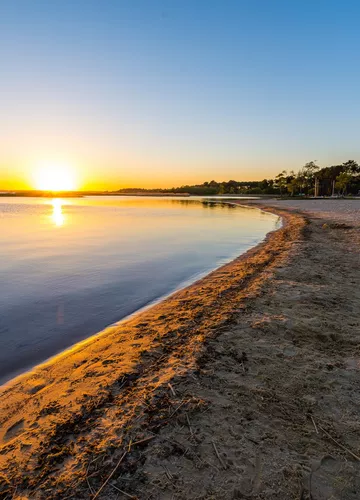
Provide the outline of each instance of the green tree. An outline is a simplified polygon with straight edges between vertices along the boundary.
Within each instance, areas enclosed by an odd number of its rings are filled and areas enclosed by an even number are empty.
[[[343,196],[346,192],[346,189],[348,185],[352,178],[351,174],[347,172],[341,172],[336,178],[336,182],[335,187]]]
[[[287,189],[291,196],[294,196],[299,190],[299,182],[298,178],[294,176],[294,177],[290,179],[290,180],[287,184]]]
[[[360,173],[360,168],[357,162],[353,160],[349,160],[345,162],[341,165],[344,167],[344,171],[349,172],[347,173],[355,174]]]
[[[310,194],[314,187],[315,180],[315,176],[319,170],[320,166],[316,165],[315,161],[310,161],[303,166],[299,173],[302,183],[302,187],[304,191],[306,194]]]
[[[280,194],[281,196],[286,189],[286,185],[287,183],[286,181],[286,177],[287,173],[286,170],[284,170],[278,174],[275,178],[275,182],[280,192]]]

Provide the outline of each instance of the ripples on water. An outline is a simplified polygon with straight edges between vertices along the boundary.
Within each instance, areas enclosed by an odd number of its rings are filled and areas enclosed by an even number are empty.
[[[268,231],[273,230],[278,222],[276,217],[256,210],[196,199],[117,197],[90,197],[75,199],[56,200],[29,198],[0,198],[0,220],[2,240],[0,251],[1,296],[0,301],[0,381],[3,381],[129,314],[242,253],[262,240]]]

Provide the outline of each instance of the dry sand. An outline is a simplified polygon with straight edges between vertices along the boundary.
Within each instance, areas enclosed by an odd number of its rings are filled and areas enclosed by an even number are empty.
[[[306,218],[284,202],[272,202],[286,222],[282,229],[269,235],[265,242],[249,253],[119,327],[110,328],[101,335],[13,382],[1,395],[0,498],[52,498],[227,499],[360,499],[360,388],[359,315],[360,311],[359,220],[357,208],[336,210],[336,200],[331,210],[325,202],[320,210],[310,207]],[[307,202],[301,201],[301,211],[306,213]]]
[[[285,208],[289,210],[301,211],[302,213],[310,215],[314,217],[330,218],[331,219],[349,223],[351,225],[360,225],[360,199],[338,199],[302,199],[272,200],[271,201],[271,206],[281,209]],[[247,201],[247,205],[267,206],[271,200],[264,200],[256,200],[255,202]]]

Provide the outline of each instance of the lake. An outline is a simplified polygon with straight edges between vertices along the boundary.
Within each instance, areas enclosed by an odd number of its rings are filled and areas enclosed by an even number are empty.
[[[279,225],[279,218],[254,208],[241,207],[198,198],[117,197],[113,196],[70,199],[18,198],[0,198],[0,228],[1,232],[0,263],[0,382],[4,382],[64,349],[153,302],[188,284],[246,251],[264,239],[265,235]]]

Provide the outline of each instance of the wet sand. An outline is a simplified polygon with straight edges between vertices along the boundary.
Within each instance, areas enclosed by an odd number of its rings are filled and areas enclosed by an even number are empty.
[[[275,209],[285,220],[283,228],[269,235],[265,242],[243,256],[124,324],[110,328],[103,334],[15,381],[6,388],[1,398],[0,498],[157,498],[162,499],[239,498],[290,499],[359,498],[360,427],[358,417],[360,405],[359,386],[359,316],[360,310],[359,229],[356,225],[339,221],[339,217],[296,213],[283,207]]]

